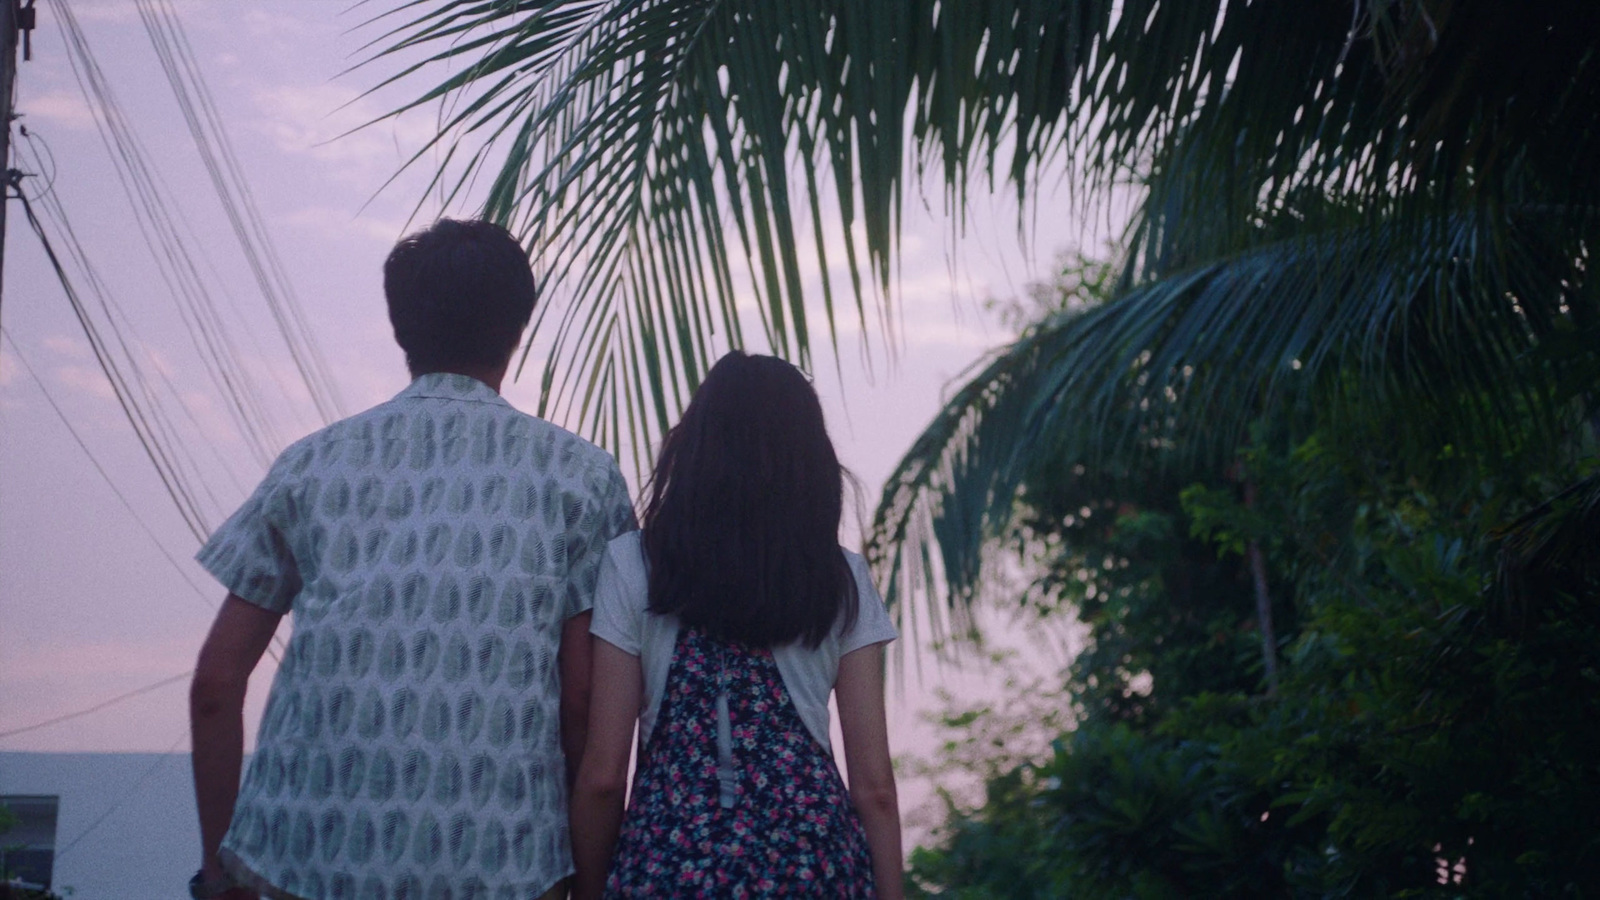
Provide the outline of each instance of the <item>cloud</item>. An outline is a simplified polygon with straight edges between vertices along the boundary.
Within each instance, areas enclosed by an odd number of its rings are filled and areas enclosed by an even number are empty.
[[[284,38],[295,39],[306,35],[311,27],[311,23],[306,16],[282,12],[273,8],[260,5],[252,5],[243,17],[245,28],[252,38],[261,39],[268,38],[279,39]]]
[[[138,6],[134,0],[96,0],[90,3],[72,3],[72,13],[82,23],[137,25],[140,21]],[[174,10],[185,22],[207,13],[216,5],[215,0],[169,0]],[[40,22],[42,27],[44,16],[40,15]]]
[[[111,23],[118,24],[138,22],[138,12],[135,3],[130,0],[104,0],[100,2],[84,4],[76,3],[72,4],[73,15],[82,23]]]
[[[43,122],[74,130],[93,130],[95,121],[92,112],[79,93],[62,90],[52,90],[41,94],[29,97],[18,107],[25,124]]]
[[[270,140],[285,155],[311,158],[344,181],[365,187],[382,182],[399,169],[414,153],[437,133],[434,121],[419,113],[378,121],[388,110],[354,88],[342,84],[326,83],[313,85],[284,85],[258,89],[253,96],[261,117],[245,126]],[[418,165],[425,169],[429,162],[424,158]]]
[[[55,354],[75,360],[87,360],[91,358],[91,352],[87,342],[81,338],[63,335],[55,335],[46,338],[41,342],[44,346]]]
[[[68,365],[55,367],[52,371],[54,380],[70,388],[81,391],[106,400],[115,400],[115,394],[109,382],[99,368],[90,366]]]
[[[282,217],[281,221],[290,226],[297,227],[328,238],[348,238],[352,233],[379,243],[386,247],[398,239],[404,232],[406,225],[402,219],[391,219],[369,214],[353,214],[347,209],[340,207],[315,206],[302,208]]]
[[[196,647],[191,636],[164,638],[143,636],[134,641],[114,640],[88,640],[34,644],[20,642],[12,646],[9,666],[13,671],[49,673],[70,672],[77,676],[102,676],[102,685],[151,680],[182,670],[175,660],[188,660]]]

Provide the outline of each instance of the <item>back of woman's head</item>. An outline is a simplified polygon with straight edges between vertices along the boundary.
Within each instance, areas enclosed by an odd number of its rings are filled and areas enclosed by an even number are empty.
[[[838,544],[844,475],[827,434],[820,402],[801,371],[780,359],[732,351],[716,363],[694,395],[680,422],[664,437],[643,519],[643,543],[650,570],[649,603],[652,612],[671,615],[718,638],[766,648],[800,639],[814,648],[840,620],[854,620],[858,602],[854,578]]]

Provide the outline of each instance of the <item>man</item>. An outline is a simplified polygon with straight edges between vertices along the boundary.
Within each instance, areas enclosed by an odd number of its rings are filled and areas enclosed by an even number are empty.
[[[399,242],[383,266],[390,321],[414,381],[392,401],[318,431],[285,450],[249,500],[212,537],[196,558],[230,590],[200,653],[191,693],[193,761],[203,846],[202,867],[190,887],[197,898],[532,898],[554,895],[571,870],[564,772],[576,772],[588,702],[588,611],[606,541],[636,525],[625,484],[611,456],[561,428],[514,410],[497,392],[533,310],[536,291],[525,254],[510,233],[492,223],[443,220]],[[249,770],[240,783],[244,689],[284,614],[294,612],[293,634],[271,689]]]

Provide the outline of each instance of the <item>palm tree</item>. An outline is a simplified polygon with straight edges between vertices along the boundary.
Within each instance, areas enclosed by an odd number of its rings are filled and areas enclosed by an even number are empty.
[[[1215,467],[1232,458],[1251,420],[1284,402],[1408,406],[1419,447],[1445,434],[1511,443],[1507,414],[1532,415],[1556,436],[1595,386],[1563,392],[1556,336],[1600,337],[1600,305],[1589,269],[1600,189],[1600,7],[1583,0],[1347,0],[1320,2],[1105,0],[836,0],[816,3],[623,0],[576,2],[417,0],[391,13],[374,55],[424,54],[393,79],[454,67],[410,106],[448,100],[437,185],[453,197],[481,173],[493,177],[485,212],[520,229],[554,298],[534,328],[554,343],[541,380],[549,402],[570,405],[591,435],[636,453],[668,423],[721,342],[741,346],[757,329],[772,351],[811,363],[800,236],[810,228],[829,339],[837,343],[839,315],[892,328],[891,271],[902,200],[918,174],[938,178],[957,212],[972,185],[1006,185],[1026,201],[1043,166],[1060,161],[1088,191],[1133,182],[1142,192],[1112,302],[1047,320],[989,360],[920,437],[884,490],[873,535],[873,559],[896,584],[932,559],[957,600],[970,596],[983,543],[1009,518],[1034,460]],[[849,301],[830,283],[825,224],[844,232]]]

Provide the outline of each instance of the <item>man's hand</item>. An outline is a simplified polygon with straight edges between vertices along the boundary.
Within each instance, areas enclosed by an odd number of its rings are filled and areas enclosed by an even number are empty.
[[[225,870],[216,856],[212,856],[200,870],[199,876],[205,884],[215,884],[221,882],[232,883],[233,879]],[[213,900],[260,900],[260,895],[256,890],[242,886],[235,886],[215,895]]]

